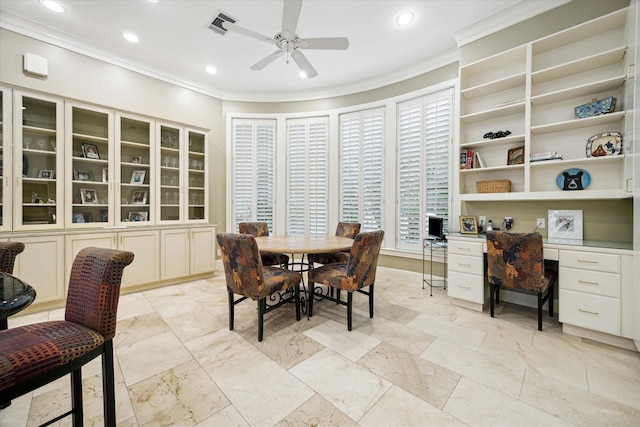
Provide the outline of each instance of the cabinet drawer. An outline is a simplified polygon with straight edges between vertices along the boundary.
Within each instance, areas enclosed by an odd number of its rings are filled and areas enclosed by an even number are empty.
[[[462,272],[464,273],[482,275],[483,273],[483,256],[469,256],[454,254],[450,254],[448,258],[448,270],[451,271]]]
[[[619,274],[562,267],[559,270],[559,277],[560,289],[570,290],[605,296],[616,298],[620,298],[620,276]]]
[[[482,245],[483,243],[482,241],[474,242],[470,242],[454,240],[449,240],[448,246],[449,254],[455,254],[468,255],[481,256],[483,253]]]
[[[484,302],[484,283],[483,276],[450,271],[448,279],[448,296],[451,297],[482,304]]]
[[[613,254],[594,253],[562,250],[560,252],[559,267],[567,267],[597,271],[616,273],[620,273],[620,256]]]
[[[559,301],[559,318],[560,322],[615,335],[620,335],[620,300],[613,298],[586,294],[568,290],[560,290]]]

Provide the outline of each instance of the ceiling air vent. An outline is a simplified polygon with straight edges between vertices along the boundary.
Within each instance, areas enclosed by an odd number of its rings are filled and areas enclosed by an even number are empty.
[[[218,10],[214,16],[210,21],[210,23],[207,27],[217,34],[224,36],[226,34],[227,30],[223,28],[222,23],[225,22],[236,23],[237,20],[225,12]]]

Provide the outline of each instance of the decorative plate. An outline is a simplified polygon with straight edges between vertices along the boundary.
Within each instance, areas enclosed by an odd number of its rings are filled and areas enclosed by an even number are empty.
[[[558,174],[556,181],[557,186],[562,190],[568,191],[577,190],[581,190],[585,189],[590,185],[591,179],[590,174],[586,170],[577,168],[570,168],[572,169],[567,169]]]
[[[589,139],[586,146],[586,157],[599,157],[617,155],[621,154],[622,150],[622,145],[621,134],[618,132],[607,132],[592,136]]]

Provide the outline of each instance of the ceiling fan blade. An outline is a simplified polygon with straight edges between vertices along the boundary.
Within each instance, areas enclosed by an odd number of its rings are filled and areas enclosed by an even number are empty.
[[[302,0],[285,0],[284,3],[283,12],[282,31],[287,32],[292,35],[295,34],[296,29],[298,22],[301,9],[302,5]]]
[[[226,30],[239,33],[247,36],[253,38],[267,42],[272,44],[276,44],[276,42],[273,38],[247,29],[226,21],[221,24]]]
[[[308,79],[313,78],[318,74],[317,72],[310,63],[304,54],[296,48],[291,54],[291,56],[296,63],[299,67],[306,75]]]
[[[284,54],[284,51],[279,49],[275,51],[266,57],[250,67],[252,70],[256,70],[257,71],[261,70],[268,65]]]
[[[348,48],[349,42],[347,38],[343,37],[338,37],[334,38],[305,38],[301,39],[297,42],[299,48],[306,49],[327,49],[344,50]]]

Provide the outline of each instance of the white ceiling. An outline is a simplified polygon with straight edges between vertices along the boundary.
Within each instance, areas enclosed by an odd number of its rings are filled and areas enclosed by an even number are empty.
[[[293,61],[287,64],[284,55],[261,71],[249,70],[250,66],[275,50],[273,45],[229,31],[224,37],[216,34],[206,27],[219,9],[237,19],[238,25],[272,37],[281,28],[283,0],[180,0],[151,2],[144,0],[59,0],[67,12],[61,15],[48,11],[36,0],[1,0],[0,5],[0,26],[54,44],[225,99],[263,101],[311,99],[357,92],[394,83],[457,60],[457,46],[563,4],[568,0],[430,0],[414,1],[392,0],[304,0],[298,24],[299,37],[348,37],[351,46],[345,51],[321,50],[304,50],[305,55],[319,73],[316,78],[305,80],[298,77],[299,69]],[[394,21],[397,13],[408,10],[414,12],[417,19],[409,28],[399,28]],[[131,44],[122,38],[123,31],[135,32],[141,40],[138,44]],[[219,71],[215,76],[205,73],[206,65],[213,65]]]

